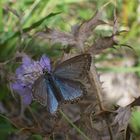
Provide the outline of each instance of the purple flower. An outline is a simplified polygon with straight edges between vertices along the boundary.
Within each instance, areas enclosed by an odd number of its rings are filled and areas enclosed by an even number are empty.
[[[47,69],[48,69],[49,73],[51,69],[50,64],[50,59],[44,55],[43,55],[40,60],[40,64],[41,66],[44,70]]]
[[[23,104],[27,105],[31,103],[32,99],[32,97],[31,88],[30,88],[27,86],[22,85],[21,83],[16,82],[12,84],[11,85],[14,91],[15,90],[22,98]]]
[[[19,66],[16,70],[16,80],[15,82],[11,84],[12,89],[19,94],[22,98],[23,104],[28,105],[31,103],[32,99],[32,86],[36,79],[42,75],[44,71],[46,71],[50,72],[51,68],[50,64],[50,60],[47,56],[43,55],[40,59],[40,61],[35,61],[31,59],[31,58],[26,55],[22,58],[22,65]]]

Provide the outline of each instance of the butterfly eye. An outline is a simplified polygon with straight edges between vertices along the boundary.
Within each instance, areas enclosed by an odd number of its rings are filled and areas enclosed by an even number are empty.
[[[41,71],[43,71],[43,74],[49,74],[49,73],[45,68]]]

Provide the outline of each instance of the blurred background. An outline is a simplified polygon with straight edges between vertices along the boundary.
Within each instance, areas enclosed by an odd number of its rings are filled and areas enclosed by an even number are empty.
[[[2,101],[7,102],[10,92],[9,87],[8,74],[14,72],[19,63],[13,63],[8,61],[14,58],[15,54],[17,55],[19,51],[23,51],[34,58],[38,58],[40,56],[45,52],[53,60],[54,60],[60,57],[62,52],[61,48],[65,47],[60,44],[51,44],[45,41],[46,40],[37,39],[33,36],[35,32],[43,30],[46,26],[53,29],[58,29],[66,32],[70,32],[73,25],[82,23],[82,22],[91,18],[95,13],[98,10],[105,4],[111,2],[103,11],[101,19],[109,23],[113,24],[114,16],[114,12],[115,6],[117,11],[118,30],[126,30],[127,32],[121,34],[118,38],[120,44],[126,44],[132,47],[128,47],[121,45],[116,46],[115,45],[116,49],[111,48],[107,49],[104,53],[96,56],[96,63],[98,71],[101,75],[100,79],[104,82],[103,86],[104,90],[104,95],[108,100],[106,101],[123,107],[131,103],[136,98],[140,96],[140,0],[118,0],[114,1],[104,0],[1,0],[0,3],[0,77],[0,109],[1,113],[4,111],[1,105]],[[8,134],[15,131],[9,121],[0,116],[0,139],[5,139]],[[131,120],[131,124],[136,134],[140,134],[140,114],[137,108],[134,111],[133,117]],[[101,26],[96,29],[96,38],[104,36],[108,36],[112,34],[113,28],[109,26]],[[41,139],[40,136],[35,136],[37,140]],[[27,32],[26,36],[23,32]],[[51,14],[51,16],[47,16]]]

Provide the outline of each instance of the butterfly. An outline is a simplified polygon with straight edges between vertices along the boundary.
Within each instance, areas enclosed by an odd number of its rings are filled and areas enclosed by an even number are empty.
[[[91,62],[91,58],[90,54],[83,54],[71,58],[59,64],[50,72],[47,71],[38,78],[34,83],[32,88],[32,92],[34,100],[38,101],[42,105],[47,107],[47,111],[51,114],[54,114],[57,110],[58,109],[60,104],[66,102],[70,102],[80,98],[81,97],[87,92],[84,84],[82,84],[81,79],[86,78],[87,78],[87,74],[90,69]]]

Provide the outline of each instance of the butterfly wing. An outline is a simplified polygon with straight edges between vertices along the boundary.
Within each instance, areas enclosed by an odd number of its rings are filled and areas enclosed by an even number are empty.
[[[55,78],[55,83],[60,90],[60,93],[64,101],[72,101],[76,99],[77,99],[82,96],[86,93],[85,86],[83,84],[88,78],[87,73],[90,69],[91,62],[91,58],[90,54],[84,54],[77,56],[67,60],[58,65],[53,72],[53,74]]]
[[[48,102],[47,107],[48,111],[52,114],[53,114],[57,111],[59,103],[58,102],[54,94],[54,91],[51,85],[52,84],[49,84],[47,89],[48,93],[48,97],[47,104]]]
[[[86,75],[87,75],[87,71],[89,71],[91,63],[91,58],[90,54],[83,54],[78,56],[77,56],[67,60],[63,62],[57,66],[56,67],[54,71],[53,70],[54,75],[58,76],[57,77],[73,80],[77,80],[82,79],[80,78]]]
[[[46,82],[44,76],[45,75],[40,76],[34,83],[32,89],[33,99],[35,100],[44,106],[47,106],[47,100],[48,96],[47,93]]]
[[[55,99],[54,91],[50,83],[47,79],[44,78],[44,75],[41,76],[34,82],[32,90],[33,98],[35,100],[44,106],[48,106],[47,107],[48,112],[52,114],[56,112],[58,107],[58,102],[56,98]]]
[[[84,87],[81,83],[77,81],[73,81],[68,79],[56,78],[55,76],[55,83],[59,89],[62,99],[63,97],[62,101],[72,101],[81,97],[86,93],[86,91]]]

